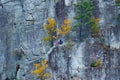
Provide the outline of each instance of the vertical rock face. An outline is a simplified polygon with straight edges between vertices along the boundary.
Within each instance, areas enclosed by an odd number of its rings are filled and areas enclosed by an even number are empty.
[[[1,31],[0,31],[0,47],[1,47],[0,52],[1,54],[0,55],[1,57],[0,57],[0,63],[1,63],[0,66],[2,67],[0,68],[0,78],[2,79],[2,77],[4,77],[5,76],[5,73],[4,72],[6,72],[5,70],[8,69],[6,68],[7,61],[6,60],[8,60],[6,57],[8,57],[9,55],[7,55],[8,54],[8,50],[9,50],[9,42],[8,41],[9,39],[8,39],[8,30],[9,30],[8,21],[7,21],[7,11],[6,10],[0,9],[0,23],[1,25],[0,26]],[[7,56],[5,57],[5,56]]]
[[[88,68],[84,68],[80,69],[83,70],[84,75],[80,78],[87,80],[119,80],[120,78],[118,75],[119,75],[119,66],[120,62],[118,60],[120,56],[119,53],[120,53],[119,50],[119,43],[120,41],[118,35],[119,37],[119,28],[120,27],[116,26],[116,15],[117,17],[116,9],[115,5],[114,0],[97,0],[95,1],[93,0],[94,3],[96,3],[98,7],[97,12],[99,12],[100,13],[96,16],[100,18],[100,20],[99,24],[102,30],[103,36],[105,40],[104,44],[109,46],[108,48],[104,49],[104,45],[98,44],[100,42],[94,42],[93,38],[92,40],[87,40],[85,41],[86,45],[85,43],[85,48],[83,50],[85,49],[84,53],[82,53],[84,55],[83,58],[83,65],[87,67]],[[91,63],[93,59],[101,59],[102,61],[102,66],[98,68],[90,68],[90,63]],[[78,53],[80,54],[82,54],[80,53]],[[81,65],[80,63],[79,65]]]
[[[41,42],[42,38],[44,35],[43,28],[42,30],[42,25],[46,20],[49,17],[55,18],[58,23],[62,23],[65,18],[69,18],[73,23],[74,25],[75,20],[73,19],[75,15],[75,12],[73,4],[77,3],[77,0],[0,0],[0,64],[0,80],[5,80],[7,77],[13,80],[16,78],[19,80],[37,80],[35,77],[31,76],[30,71],[33,67],[32,68],[33,63],[38,62],[40,62],[40,59],[46,57],[43,54],[42,50],[43,48]],[[100,44],[96,39],[91,38],[84,41],[80,43],[81,42],[75,42],[75,43],[72,50],[70,51],[65,48],[62,46],[54,48],[52,52],[47,55],[49,59],[50,70],[52,75],[52,78],[47,80],[120,80],[120,75],[119,77],[120,71],[119,72],[120,64],[120,60],[119,62],[120,56],[120,40],[119,36],[120,36],[119,26],[116,26],[116,19],[117,13],[114,0],[91,0],[96,7],[94,11],[94,15],[100,19],[99,25],[102,31],[104,42],[104,44]],[[102,63],[101,67],[96,68],[92,68],[91,69],[90,64],[94,59],[101,59]]]
[[[41,44],[38,44],[41,42],[41,38],[43,37],[44,34],[43,34],[42,25],[46,18],[49,17],[54,17],[54,9],[53,7],[55,3],[53,5],[53,1],[45,0],[6,0],[1,0],[0,3],[1,4],[0,9],[0,47],[1,47],[0,51],[1,55],[0,60],[1,64],[0,65],[0,80],[5,80],[6,77],[11,78],[11,80],[12,80],[17,77],[21,80],[25,80],[23,78],[26,80],[31,80],[29,76],[30,72],[30,68],[28,68],[28,66],[32,66],[32,62],[30,62],[40,58],[41,55],[40,50]],[[17,69],[17,64],[21,65],[19,69]],[[41,35],[42,33],[43,35]]]

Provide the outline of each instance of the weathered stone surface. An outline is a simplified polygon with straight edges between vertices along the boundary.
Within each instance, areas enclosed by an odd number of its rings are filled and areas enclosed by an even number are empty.
[[[42,30],[42,25],[46,20],[49,17],[55,18],[58,23],[62,23],[65,18],[69,18],[73,23],[72,24],[74,27],[75,20],[73,19],[75,15],[75,10],[73,4],[77,3],[77,0],[0,0],[0,64],[0,80],[4,80],[8,77],[12,80],[14,80],[14,78],[17,78],[17,80],[39,80],[34,77],[34,76],[30,74],[30,72],[33,68],[33,64],[39,62],[40,62],[41,58],[46,58],[46,56],[49,60],[49,66],[50,64],[49,70],[53,77],[47,80],[120,80],[119,72],[120,64],[120,60],[119,62],[120,57],[119,52],[120,54],[120,35],[119,26],[116,26],[116,14],[120,11],[116,11],[115,3],[114,0],[90,0],[93,1],[95,6],[96,6],[95,10],[94,15],[100,19],[99,25],[102,31],[104,40],[103,42],[104,44],[109,46],[105,51],[103,45],[98,44],[99,40],[95,38],[91,38],[80,43],[81,42],[74,42],[74,45],[72,51],[66,50],[63,44],[63,46],[55,47],[52,52],[47,53],[46,55],[44,49],[43,44],[41,44],[42,37],[45,35],[43,29]],[[95,68],[91,68],[90,65],[91,62],[94,58],[101,59],[103,63],[101,67]],[[76,32],[72,32],[70,36],[72,37],[72,36],[76,35],[75,38],[77,38]],[[16,65],[20,65],[19,69]],[[49,45],[44,47],[49,48]],[[47,52],[49,50],[47,49],[46,49]]]

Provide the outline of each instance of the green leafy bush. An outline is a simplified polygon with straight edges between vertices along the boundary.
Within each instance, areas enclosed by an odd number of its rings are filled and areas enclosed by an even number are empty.
[[[90,66],[93,67],[99,67],[102,63],[103,62],[99,59],[97,60],[95,60],[91,62]]]

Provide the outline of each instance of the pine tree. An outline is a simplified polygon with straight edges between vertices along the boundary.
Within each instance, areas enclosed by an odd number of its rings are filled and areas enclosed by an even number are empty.
[[[120,9],[120,0],[115,0],[116,6],[118,9],[119,12]],[[116,18],[117,22],[117,25],[120,26],[120,14],[118,11],[117,19]]]
[[[76,5],[75,3],[76,13],[75,19],[78,21],[76,25],[75,26],[75,27],[79,27],[79,38],[81,42],[81,36],[82,38],[81,34],[83,29],[87,29],[88,32],[89,30],[89,28],[88,28],[91,23],[92,12],[93,8],[94,8],[92,4],[89,0],[88,1],[82,0],[84,1],[79,1]]]

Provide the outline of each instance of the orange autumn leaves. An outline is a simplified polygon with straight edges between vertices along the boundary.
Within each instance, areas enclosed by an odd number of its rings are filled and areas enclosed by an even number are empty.
[[[71,28],[71,24],[70,20],[66,19],[65,19],[63,24],[61,24],[61,26],[57,28],[56,25],[56,21],[52,18],[48,18],[47,21],[47,23],[43,25],[43,28],[46,32],[47,34],[48,35],[43,38],[43,41],[50,41],[58,38],[63,35],[66,35],[70,32]]]
[[[52,34],[53,36],[56,32],[56,27],[55,29],[56,24],[55,20],[51,18],[48,18],[47,21],[48,22],[43,25],[43,29],[46,31],[46,35],[43,39],[44,42],[49,41],[51,41],[53,38]]]
[[[64,24],[60,25],[62,26],[55,31],[57,31],[59,35],[66,35],[70,32],[71,28],[71,22],[68,20],[64,20]]]
[[[52,32],[50,31],[55,32],[55,27],[56,23],[54,19],[50,18],[48,18],[47,22],[48,23],[43,25],[43,29],[46,30],[49,35],[50,33]]]
[[[42,60],[40,63],[36,64],[34,64],[34,65],[36,69],[31,71],[31,74],[34,74],[39,78],[43,80],[47,79],[45,78],[50,78],[51,77],[50,73],[45,72],[45,71],[48,67],[47,61],[48,62],[47,60]]]

